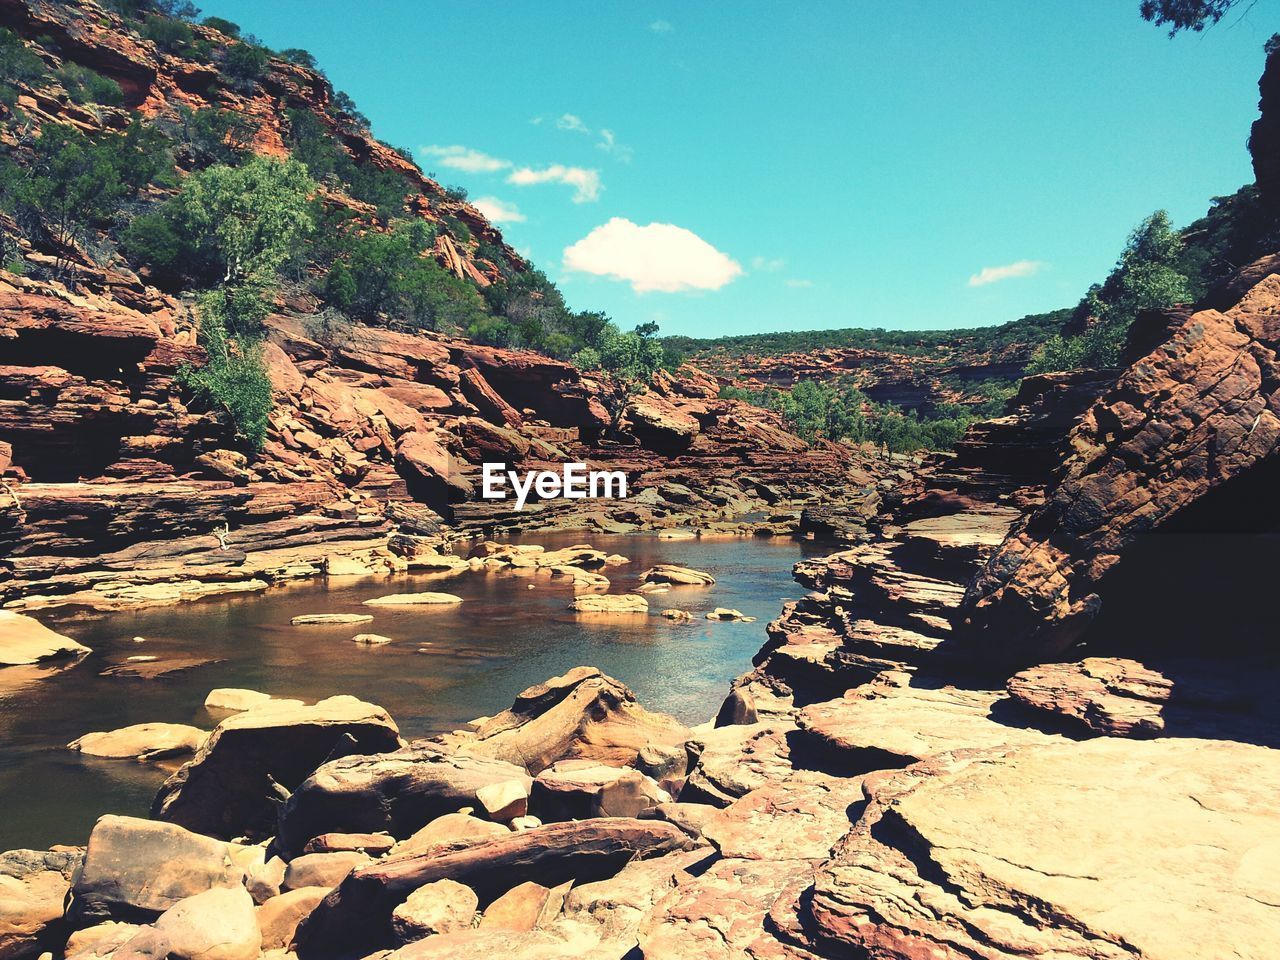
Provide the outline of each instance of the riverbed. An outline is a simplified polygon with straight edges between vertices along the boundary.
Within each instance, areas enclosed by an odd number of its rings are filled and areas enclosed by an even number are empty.
[[[406,739],[428,735],[505,708],[520,690],[579,665],[594,665],[632,687],[643,704],[695,725],[714,715],[731,678],[748,669],[782,603],[804,592],[791,578],[791,565],[816,548],[792,541],[755,539],[661,540],[653,536],[590,536],[580,534],[528,537],[550,549],[582,542],[631,558],[631,563],[603,569],[615,594],[635,589],[641,573],[657,562],[677,563],[709,572],[718,580],[712,587],[678,587],[650,596],[651,615],[610,618],[580,617],[565,609],[574,596],[568,579],[510,573],[419,574],[376,578],[334,578],[275,588],[263,594],[106,614],[49,611],[42,621],[92,648],[93,653],[70,669],[0,694],[0,850],[84,842],[96,817],[108,812],[145,816],[166,770],[139,762],[81,757],[64,745],[87,732],[158,720],[212,728],[217,719],[202,708],[209,689],[237,686],[310,702],[334,694],[352,694],[388,709]],[[447,590],[465,601],[446,607],[366,607],[362,601],[388,593]],[[291,617],[311,613],[373,613],[375,621],[355,626],[291,626]],[[719,605],[759,618],[751,624],[710,622],[703,615]],[[102,674],[113,668],[153,670],[187,662],[186,668],[151,679]],[[370,648],[350,640],[363,631],[389,636],[395,642]],[[666,606],[690,610],[693,621],[669,621],[658,614]]]

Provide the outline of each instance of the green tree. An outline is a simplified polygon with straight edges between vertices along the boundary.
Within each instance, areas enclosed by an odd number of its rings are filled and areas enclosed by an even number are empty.
[[[214,16],[210,16],[203,19],[201,22],[203,26],[216,30],[229,38],[239,38],[241,31],[240,26],[234,22],[221,17]]]
[[[662,345],[650,335],[643,336],[637,332],[621,333],[614,330],[603,335],[599,348],[586,347],[574,355],[573,362],[582,369],[597,372],[600,376],[604,390],[601,398],[610,416],[610,433],[616,433],[628,405],[635,398],[647,392],[664,360]]]
[[[192,28],[182,20],[155,14],[147,16],[140,33],[142,37],[151,41],[160,49],[169,53],[175,53],[192,44],[195,38]]]
[[[0,101],[10,106],[16,101],[17,91],[14,84],[29,86],[38,82],[48,76],[49,71],[41,57],[28,47],[20,37],[7,28],[0,28]]]
[[[81,105],[93,104],[116,105],[123,103],[123,92],[119,84],[115,81],[79,64],[69,63],[58,69],[56,76],[66,90],[72,101]]]
[[[223,61],[223,68],[227,75],[234,80],[244,83],[256,82],[266,75],[269,60],[268,52],[259,45],[241,41],[228,48]]]
[[[1181,30],[1199,32],[1219,22],[1239,0],[1141,0],[1140,13],[1143,18],[1160,26],[1167,25],[1171,37]]]

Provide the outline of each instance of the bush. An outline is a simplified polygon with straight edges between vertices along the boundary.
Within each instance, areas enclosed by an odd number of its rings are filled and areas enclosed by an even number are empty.
[[[160,49],[166,52],[174,53],[192,44],[195,38],[192,28],[181,20],[162,16],[150,15],[146,19],[140,33],[142,37],[151,41]]]
[[[358,165],[318,118],[306,110],[290,109],[287,113],[290,123],[291,152],[293,157],[304,164],[313,178],[323,180],[332,177],[344,184],[349,195],[378,208],[383,223],[402,213],[409,185],[399,173],[366,165]]]
[[[468,198],[469,194],[468,190],[464,187],[459,185],[449,185],[444,187],[444,192],[450,199],[461,202],[465,202]]]
[[[208,354],[208,362],[201,367],[184,366],[179,372],[179,383],[190,390],[196,403],[225,414],[251,450],[260,452],[266,436],[272,404],[272,388],[262,353],[261,342],[254,339],[230,340],[222,309],[223,303],[216,297],[204,297],[200,305],[199,342]]]
[[[0,28],[0,102],[12,105],[16,100],[17,92],[13,84],[31,85],[48,76],[49,72],[44,62],[34,51],[27,47],[19,36],[6,28]]]
[[[279,56],[283,59],[289,62],[302,67],[313,70],[317,69],[317,62],[315,57],[309,52],[304,49],[296,48],[288,48],[280,51]]]
[[[216,108],[193,110],[184,107],[180,109],[182,140],[189,146],[199,165],[206,166],[214,163],[235,166],[243,160],[257,131],[254,123],[237,113]]]
[[[115,106],[123,103],[124,98],[122,89],[115,81],[79,64],[69,63],[58,70],[56,76],[66,90],[72,101],[79,105],[98,104]]]
[[[242,82],[256,82],[266,75],[268,63],[268,52],[262,47],[242,41],[233,45],[227,50],[222,67],[227,75],[234,80]]]
[[[230,38],[239,38],[241,30],[239,25],[231,21],[221,17],[215,16],[210,16],[205,18],[201,21],[202,25],[217,31]]]

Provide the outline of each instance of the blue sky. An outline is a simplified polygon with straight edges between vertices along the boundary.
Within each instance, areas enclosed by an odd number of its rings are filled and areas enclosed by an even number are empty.
[[[1245,143],[1256,110],[1264,42],[1280,25],[1280,0],[1263,0],[1202,34],[1173,38],[1139,19],[1136,0],[1025,0],[768,3],[604,3],[594,0],[468,3],[206,0],[203,12],[230,18],[274,48],[304,47],[372,120],[379,138],[414,150],[424,168],[507,216],[505,236],[559,284],[573,308],[606,310],[624,327],[656,319],[665,333],[697,336],[850,326],[915,329],[976,326],[1071,304],[1109,269],[1133,224],[1161,206],[1181,225],[1203,213],[1211,199],[1253,180]]]

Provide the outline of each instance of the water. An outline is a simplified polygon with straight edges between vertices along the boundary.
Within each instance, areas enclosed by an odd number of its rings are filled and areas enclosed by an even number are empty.
[[[633,590],[641,573],[656,562],[672,562],[711,572],[719,581],[711,588],[681,587],[650,596],[651,616],[585,620],[565,610],[573,595],[567,579],[509,574],[420,575],[316,581],[273,589],[266,594],[107,614],[39,614],[44,622],[94,649],[81,663],[44,679],[5,690],[5,671],[0,671],[0,850],[84,842],[96,817],[107,812],[144,816],[166,770],[132,761],[84,758],[64,746],[86,732],[151,721],[187,723],[209,729],[216,721],[201,706],[214,687],[243,687],[311,701],[334,694],[351,694],[386,707],[407,739],[441,731],[470,719],[500,711],[522,689],[578,665],[593,665],[631,686],[646,707],[673,714],[691,725],[711,717],[727,690],[727,681],[747,669],[782,601],[801,594],[789,571],[807,548],[795,542],[744,539],[665,541],[646,536],[593,536],[593,546],[632,558],[631,564],[603,569],[616,593]],[[208,658],[214,661],[154,680],[100,675],[102,671],[133,656]],[[465,603],[450,607],[363,607],[360,601],[383,594],[441,589],[464,597]],[[321,612],[374,613],[373,623],[342,626],[291,626],[292,616]],[[710,622],[701,615],[720,605],[760,618],[753,624]],[[349,640],[362,631],[393,637],[393,644],[368,649]],[[656,614],[668,605],[693,611],[693,623],[670,622]],[[552,548],[584,541],[580,534],[529,538]],[[436,653],[416,653],[425,644]]]

